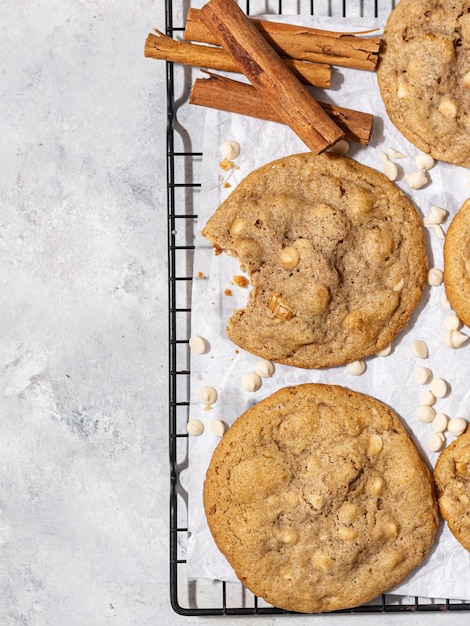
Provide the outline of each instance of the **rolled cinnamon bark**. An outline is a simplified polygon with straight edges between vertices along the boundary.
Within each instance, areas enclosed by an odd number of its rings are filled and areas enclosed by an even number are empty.
[[[249,20],[234,0],[210,0],[200,10],[201,19],[214,35],[220,44],[240,67],[243,73],[265,99],[276,111],[284,122],[293,130],[312,152],[317,154],[332,146],[344,136],[344,132],[339,128],[322,108],[308,90],[286,67],[279,56]]]

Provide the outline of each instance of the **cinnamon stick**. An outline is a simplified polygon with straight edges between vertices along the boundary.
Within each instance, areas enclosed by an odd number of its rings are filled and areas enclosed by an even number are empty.
[[[250,22],[261,32],[263,36],[280,55],[306,61],[328,63],[339,66],[371,71],[375,71],[378,60],[381,39],[377,37],[362,38],[355,34],[334,32],[282,23],[250,18]],[[188,11],[184,34],[185,40],[212,44],[217,43],[217,37],[206,27],[201,18],[200,10],[191,7]]]
[[[240,68],[222,48],[218,47],[198,45],[174,40],[156,29],[154,33],[149,34],[145,42],[144,53],[145,57],[175,62],[180,64],[203,68],[231,72],[241,72]],[[329,88],[331,81],[331,66],[323,63],[313,63],[287,58],[282,61],[303,84],[309,85],[321,88]]]
[[[200,11],[201,19],[217,38],[222,46],[239,66],[244,74],[276,111],[284,122],[293,130],[312,152],[318,154],[334,144],[344,136],[344,132],[335,124],[310,93],[286,67],[278,55],[251,23],[234,0],[209,0]]]
[[[208,78],[197,78],[190,93],[189,103],[274,122],[283,123],[276,111],[262,98],[254,87],[246,83],[242,83],[216,74],[208,73]],[[320,105],[345,133],[345,139],[367,146],[372,132],[373,115],[327,103],[319,102]]]

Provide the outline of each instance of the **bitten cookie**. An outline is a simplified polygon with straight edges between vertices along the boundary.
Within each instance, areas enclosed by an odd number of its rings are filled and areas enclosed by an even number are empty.
[[[437,526],[437,507],[431,473],[397,416],[385,405],[371,397],[333,385],[305,384],[281,389],[247,410],[226,433],[213,454],[204,485],[204,504],[208,524],[218,548],[227,558],[241,582],[255,594],[277,607],[298,612],[322,612],[358,606],[393,588],[423,560],[433,543]]]
[[[249,273],[251,286],[246,307],[235,311],[228,322],[227,334],[234,343],[252,353],[273,361],[304,368],[320,368],[347,363],[377,352],[387,346],[404,327],[420,300],[427,273],[427,260],[420,220],[413,206],[401,191],[381,173],[343,156],[325,153],[318,156],[306,153],[293,155],[274,161],[250,173],[218,208],[202,231],[216,249],[238,257],[242,268]]]
[[[452,307],[458,316],[466,325],[470,327],[470,199],[468,199],[454,217],[448,229],[444,246],[444,283],[447,297]]]
[[[378,82],[384,104],[392,122],[410,142],[436,159],[470,167],[470,8],[468,0],[401,0],[388,18],[382,39],[382,47],[377,70]]]
[[[451,532],[466,550],[470,551],[470,429],[455,439],[439,456],[434,469],[434,478],[437,488],[439,508],[442,516],[447,523]]]

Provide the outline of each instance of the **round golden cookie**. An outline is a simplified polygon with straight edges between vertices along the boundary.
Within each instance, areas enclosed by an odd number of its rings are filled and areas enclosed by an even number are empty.
[[[235,311],[228,322],[227,334],[234,343],[252,353],[273,361],[303,368],[320,368],[348,363],[376,352],[387,346],[404,327],[420,300],[427,273],[427,258],[420,221],[415,209],[403,193],[381,173],[344,156],[326,153],[317,156],[306,153],[288,156],[264,165],[244,178],[208,221],[202,232],[217,249],[238,257],[242,268],[249,273],[251,286],[246,307]]]
[[[467,0],[401,0],[388,18],[382,39],[382,46],[377,70],[378,82],[385,107],[392,122],[410,142],[436,159],[470,167],[470,8]]]
[[[440,512],[452,533],[464,548],[470,552],[470,429],[455,439],[439,456],[434,469],[434,478],[437,488],[438,500]]]
[[[444,283],[447,297],[452,307],[458,316],[466,325],[470,327],[470,199],[468,199],[454,217],[448,229],[444,246]]]
[[[424,559],[433,543],[438,521],[433,481],[427,466],[396,415],[384,404],[368,396],[335,385],[305,384],[283,388],[247,410],[226,433],[213,454],[204,485],[204,506],[209,527],[217,546],[229,561],[241,582],[257,596],[280,608],[305,613],[330,611],[360,605],[393,588]]]

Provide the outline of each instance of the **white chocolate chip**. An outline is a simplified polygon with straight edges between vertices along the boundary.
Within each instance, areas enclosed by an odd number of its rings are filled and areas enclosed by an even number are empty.
[[[186,427],[188,434],[194,436],[198,436],[202,434],[204,430],[204,428],[203,424],[200,420],[192,418],[188,420]]]
[[[428,177],[425,170],[420,170],[404,176],[404,179],[408,185],[412,189],[419,189],[425,186],[428,182]]]
[[[436,398],[433,393],[429,390],[428,390],[424,392],[419,396],[419,401],[421,406],[431,406],[435,404]]]
[[[466,88],[470,89],[470,71],[469,71],[464,75],[463,80],[463,84]]]
[[[443,443],[443,442],[441,438],[438,433],[433,432],[429,437],[427,441],[428,449],[432,452],[437,452],[442,449]]]
[[[238,157],[240,153],[240,145],[237,141],[229,140],[222,143],[220,149],[222,158],[225,159],[232,160]]]
[[[347,153],[349,149],[349,144],[345,139],[341,139],[328,150],[333,153],[342,155]]]
[[[407,85],[405,84],[400,84],[398,88],[397,93],[397,97],[401,99],[406,99],[409,95],[409,89]]]
[[[435,417],[436,411],[432,407],[428,406],[421,406],[416,410],[416,415],[419,420],[424,423],[431,423]]]
[[[435,235],[438,239],[443,240],[445,239],[445,235],[443,230],[440,225],[436,224],[434,225],[431,226],[431,227]]]
[[[198,391],[197,395],[199,403],[205,406],[210,406],[216,402],[218,397],[218,393],[217,393],[216,389],[210,386],[202,386]]]
[[[444,327],[448,330],[452,331],[457,330],[459,330],[461,326],[461,322],[457,315],[452,313],[446,316],[444,320]]]
[[[364,361],[360,360],[356,360],[346,365],[346,368],[349,374],[356,376],[362,375],[366,369],[366,365]]]
[[[448,418],[445,414],[441,413],[437,413],[434,418],[432,422],[432,428],[435,433],[444,432],[447,428],[448,424]]]
[[[443,343],[450,348],[455,348],[455,349],[460,347],[466,343],[468,339],[468,335],[458,330],[447,330],[442,338]]]
[[[422,366],[415,367],[414,376],[417,383],[422,385],[427,383],[430,379],[432,375],[432,371],[429,369]]]
[[[381,350],[380,349],[377,353],[376,351],[376,356],[381,357],[385,357],[391,354],[392,350],[392,345],[390,342],[390,344]]]
[[[412,347],[413,352],[416,357],[421,358],[423,359],[428,357],[428,348],[425,342],[421,340],[415,340]]]
[[[262,378],[269,378],[274,374],[275,368],[274,364],[270,360],[262,359],[256,364],[255,368],[255,372]]]
[[[452,347],[456,348],[460,347],[465,343],[466,343],[468,339],[468,335],[465,334],[458,330],[453,330],[455,331],[451,331],[451,334],[450,339]]]
[[[397,165],[393,162],[389,160],[388,160],[384,162],[384,164],[383,169],[384,173],[390,181],[394,181],[397,179],[398,175],[398,169]]]
[[[293,246],[287,246],[281,250],[279,257],[279,262],[281,266],[286,269],[293,269],[299,263],[300,257],[299,251]]]
[[[437,268],[431,268],[428,273],[428,284],[431,286],[439,286],[442,284],[443,280],[443,271]]]
[[[243,375],[241,382],[241,387],[247,391],[253,392],[256,391],[261,387],[262,383],[260,376],[256,372],[252,371],[254,372],[249,372]]]
[[[208,345],[207,341],[203,337],[199,336],[194,336],[189,339],[189,344],[190,348],[194,353],[199,354],[203,354],[207,351]]]
[[[434,205],[432,205],[430,210],[431,214],[434,218],[436,224],[441,224],[445,220],[447,215],[447,211],[441,208]]]
[[[439,112],[446,117],[451,118],[456,118],[458,110],[457,103],[452,99],[448,97],[444,97],[440,103],[438,107]]]
[[[430,155],[423,153],[420,154],[418,154],[415,158],[415,162],[418,168],[422,170],[427,170],[431,169],[435,165],[435,161]]]
[[[441,300],[441,306],[445,309],[451,309],[451,306],[446,294],[444,290],[441,294],[440,298]]]
[[[226,425],[223,421],[216,419],[214,419],[210,421],[209,426],[211,432],[214,436],[221,437],[225,434],[226,430]]]
[[[388,156],[385,152],[381,151],[379,151],[378,154],[379,157],[383,164],[384,164],[389,161]]]
[[[448,384],[444,379],[440,378],[434,378],[431,384],[430,388],[433,395],[437,398],[442,398],[446,396],[448,392]]]
[[[465,419],[460,417],[451,418],[448,423],[447,428],[454,436],[458,436],[463,433],[466,429],[467,423]]]
[[[383,447],[383,441],[380,435],[373,433],[369,439],[368,452],[367,450],[368,456],[374,456],[378,455],[381,451]]]
[[[406,158],[406,156],[397,150],[391,147],[389,147],[387,151],[389,157],[397,159],[401,159]]]

